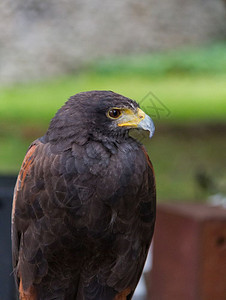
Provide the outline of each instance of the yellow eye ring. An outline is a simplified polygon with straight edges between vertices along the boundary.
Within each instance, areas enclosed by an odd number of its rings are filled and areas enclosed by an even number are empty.
[[[119,118],[121,114],[121,110],[116,108],[112,108],[114,109],[110,109],[108,112],[108,116],[113,119],[115,119]]]

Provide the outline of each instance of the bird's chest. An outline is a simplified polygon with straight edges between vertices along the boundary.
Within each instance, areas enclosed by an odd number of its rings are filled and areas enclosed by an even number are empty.
[[[74,203],[72,206],[77,208],[73,210],[73,216],[77,226],[82,228],[86,227],[88,233],[94,236],[98,235],[107,236],[111,233],[117,220],[120,228],[126,227],[126,222],[135,222],[135,216],[137,212],[140,200],[138,194],[141,185],[144,179],[144,172],[146,168],[146,164],[141,151],[136,148],[135,150],[131,147],[119,147],[115,153],[112,153],[99,144],[95,143],[83,149],[82,155],[74,157],[74,163],[77,169],[77,174],[72,181],[74,197],[70,197]]]
[[[113,153],[101,144],[96,142],[88,143],[85,148],[77,152],[73,148],[75,154],[74,157],[74,164],[76,169],[76,173],[73,184],[79,193],[80,198],[86,195],[93,202],[97,202],[101,201],[108,204],[115,203],[117,199],[126,198],[130,195],[134,197],[142,182],[145,169],[147,164],[144,158],[143,152],[135,145],[126,143],[118,145],[118,146]]]

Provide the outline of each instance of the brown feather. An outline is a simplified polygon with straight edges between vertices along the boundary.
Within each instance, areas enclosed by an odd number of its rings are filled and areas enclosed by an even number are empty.
[[[154,230],[155,216],[155,183],[153,167],[144,148],[119,128],[112,127],[112,121],[106,120],[106,109],[112,106],[124,106],[137,107],[136,103],[129,99],[111,92],[101,92],[95,91],[74,96],[59,110],[52,122],[46,135],[32,144],[26,155],[20,171],[15,189],[12,213],[12,242],[13,264],[21,300],[39,299],[57,299],[122,300],[131,298],[141,275]]]
[[[20,281],[19,292],[19,296],[20,300],[37,300],[37,295],[34,287],[32,286],[30,287],[26,290],[23,289],[22,280]]]
[[[129,288],[128,288],[124,290],[115,296],[114,300],[127,300],[127,296],[131,293],[131,289]]]

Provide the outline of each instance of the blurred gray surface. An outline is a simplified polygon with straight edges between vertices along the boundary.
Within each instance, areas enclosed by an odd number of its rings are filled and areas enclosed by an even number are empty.
[[[214,40],[223,40],[226,36],[226,6],[223,0],[164,0],[160,1],[154,0],[123,0],[108,1],[94,0],[64,0],[60,1],[50,0],[43,1],[37,0],[1,0],[0,5],[0,84],[46,77],[73,71],[82,64],[95,58],[115,54],[140,53],[175,48],[179,46],[200,44]]]

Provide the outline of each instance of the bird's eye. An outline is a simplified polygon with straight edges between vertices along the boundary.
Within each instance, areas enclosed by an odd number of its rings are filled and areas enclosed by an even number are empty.
[[[117,119],[121,114],[121,113],[120,109],[112,109],[110,110],[109,110],[108,114],[110,118],[112,118]]]

